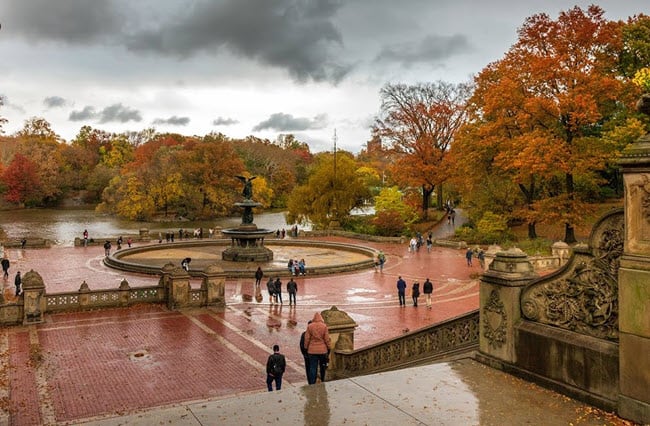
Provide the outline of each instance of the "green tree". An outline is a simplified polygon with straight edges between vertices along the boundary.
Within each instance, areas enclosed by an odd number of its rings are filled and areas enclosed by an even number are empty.
[[[370,195],[369,189],[365,186],[362,177],[358,172],[358,166],[351,154],[344,152],[335,153],[322,153],[315,156],[313,167],[310,172],[308,182],[295,188],[289,197],[287,219],[289,223],[301,223],[310,222],[319,227],[324,228],[334,221],[345,224],[351,210],[356,207],[361,207]]]

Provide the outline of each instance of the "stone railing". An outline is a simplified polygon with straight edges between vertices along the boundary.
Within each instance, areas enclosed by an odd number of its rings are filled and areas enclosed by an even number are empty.
[[[399,337],[356,350],[335,350],[331,361],[335,368],[328,369],[329,379],[337,379],[362,375],[409,367],[443,358],[470,352],[478,348],[479,338],[479,311],[475,310],[465,315],[453,318],[404,335]]]
[[[117,289],[91,290],[86,282],[82,283],[78,291],[48,294],[41,276],[33,270],[26,273],[23,277],[23,292],[17,300],[7,303],[0,294],[0,325],[40,323],[44,321],[44,315],[48,313],[106,308],[125,307],[136,304],[149,303],[166,304],[168,308],[174,310],[193,307],[214,306],[225,306],[225,280],[222,269],[215,265],[210,266],[200,273],[201,283],[199,288],[192,288],[190,284],[191,276],[183,269],[168,263],[162,268],[159,284],[154,286],[131,288],[126,280],[122,281]]]
[[[165,289],[161,286],[133,288],[128,287],[128,283],[125,280],[119,289],[99,290],[80,290],[77,292],[73,292],[50,294],[45,294],[46,306],[47,312],[56,312],[130,306],[131,305],[145,303],[165,303],[166,299]]]

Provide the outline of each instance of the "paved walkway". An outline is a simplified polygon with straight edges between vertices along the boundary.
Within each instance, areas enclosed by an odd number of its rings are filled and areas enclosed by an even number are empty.
[[[370,270],[319,277],[298,277],[298,306],[270,305],[265,294],[263,302],[244,302],[245,295],[255,292],[251,279],[229,280],[226,284],[227,309],[199,309],[173,313],[160,306],[139,305],[132,308],[48,315],[44,324],[26,327],[20,326],[0,329],[0,407],[5,414],[0,425],[73,424],[91,422],[98,424],[165,424],[390,424],[491,424],[471,404],[485,405],[479,397],[450,391],[460,379],[449,376],[449,370],[466,368],[458,365],[434,366],[404,374],[397,372],[366,379],[359,378],[306,387],[301,354],[298,347],[299,336],[314,313],[335,305],[347,313],[360,325],[355,335],[355,347],[362,347],[478,308],[478,266],[466,267],[463,251],[445,248],[409,253],[406,245],[362,243],[385,251],[389,257],[383,273]],[[157,278],[114,271],[103,266],[101,248],[54,248],[42,250],[10,250],[11,273],[33,269],[42,274],[49,292],[76,290],[84,279],[92,289],[116,287],[125,276],[132,286],[154,284]],[[430,277],[435,283],[433,308],[398,305],[395,283],[400,274],[410,283]],[[266,394],[264,366],[273,344],[279,344],[288,361],[282,393]],[[427,392],[456,398],[459,403],[450,409],[444,399],[427,401]],[[12,298],[11,280],[5,283],[5,297]],[[469,364],[472,371],[485,371],[485,367]],[[554,394],[544,402],[563,401]],[[504,375],[503,384],[515,380]],[[492,415],[502,408],[496,405]],[[350,242],[340,238],[327,239]]]

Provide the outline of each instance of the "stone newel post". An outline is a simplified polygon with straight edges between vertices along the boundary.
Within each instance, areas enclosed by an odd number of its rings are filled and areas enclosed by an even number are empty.
[[[225,306],[225,278],[223,269],[217,265],[210,265],[201,272],[202,280],[201,288],[205,295],[205,299],[204,304],[210,306]]]
[[[167,307],[171,310],[176,310],[189,306],[190,278],[189,273],[182,268],[169,263],[162,268],[161,284],[165,288],[167,303]]]
[[[620,391],[618,405],[618,415],[643,424],[650,424],[650,191],[650,134],[647,134],[626,149],[619,163],[623,171],[625,195],[624,205],[625,215],[625,233],[624,252],[620,262],[618,290],[619,314],[619,383]]]
[[[42,278],[39,273],[31,270],[22,276],[22,285],[24,301],[24,309],[23,324],[27,324],[42,323],[44,320],[43,316],[46,309],[45,286]]]
[[[330,353],[329,366],[327,372],[327,379],[337,379],[341,375],[337,373],[340,367],[336,354],[336,352],[351,351],[354,349],[354,330],[358,325],[346,312],[338,310],[337,306],[332,306],[329,310],[325,310],[321,312],[324,321],[328,327],[329,335],[330,333],[332,351]]]
[[[480,329],[479,348],[481,353],[489,357],[510,363],[514,363],[516,359],[514,329],[521,316],[520,297],[523,287],[536,277],[533,266],[527,259],[527,254],[518,249],[511,249],[504,252],[498,252],[490,265],[489,270],[482,275],[480,285]]]

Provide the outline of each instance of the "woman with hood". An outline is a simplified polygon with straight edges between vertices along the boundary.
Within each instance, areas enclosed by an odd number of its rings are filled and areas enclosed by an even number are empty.
[[[320,368],[320,378],[323,383],[325,379],[325,374],[329,359],[329,355],[331,342],[328,329],[320,313],[316,312],[311,322],[308,326],[305,335],[305,346],[307,350],[309,361],[309,367],[308,384],[316,384],[318,368]]]

